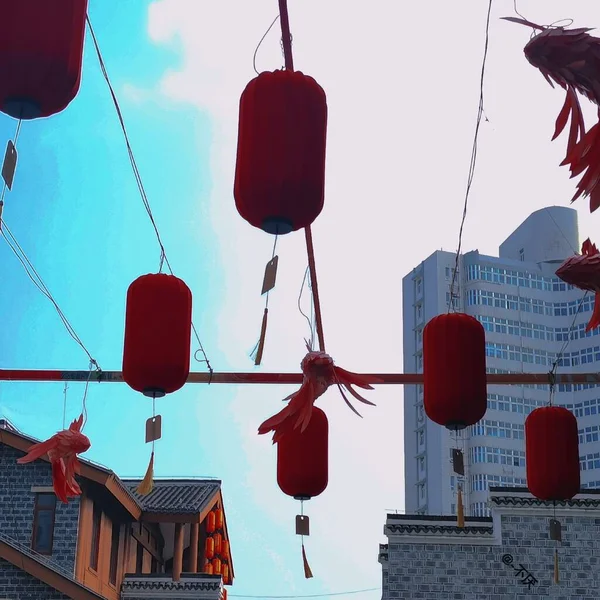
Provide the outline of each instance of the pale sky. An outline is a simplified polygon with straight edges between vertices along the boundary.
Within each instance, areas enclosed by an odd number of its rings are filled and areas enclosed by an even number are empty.
[[[315,77],[326,91],[329,109],[326,204],[313,228],[327,348],[339,365],[355,371],[402,371],[401,278],[436,248],[455,251],[477,110],[487,1],[465,0],[457,3],[372,1],[367,4],[327,0],[289,0],[295,68]],[[166,73],[160,84],[161,93],[195,105],[215,119],[211,163],[215,183],[212,191],[211,216],[222,243],[222,263],[231,293],[218,318],[222,333],[221,342],[242,370],[257,335],[263,303],[258,293],[265,262],[270,258],[272,238],[246,224],[235,211],[232,195],[239,96],[254,74],[251,61],[256,44],[278,12],[276,0],[209,2],[194,0],[160,0],[151,6],[148,28],[156,44],[180,44],[186,58],[180,70]],[[479,139],[479,155],[462,247],[497,256],[498,244],[532,212],[547,205],[567,205],[576,188],[566,168],[559,168],[566,146],[565,138],[550,143],[554,122],[565,98],[562,90],[553,90],[522,55],[530,30],[498,19],[513,14],[513,2],[495,1],[492,18],[485,90],[485,116]],[[362,421],[347,409],[336,391],[330,391],[322,403],[331,421],[331,482],[327,492],[306,507],[314,522],[309,557],[333,589],[363,587],[381,579],[376,557],[387,508],[403,508],[403,451],[402,388],[390,387],[368,394],[378,407],[364,407]],[[270,305],[271,311],[263,371],[295,370],[302,357],[306,324],[295,306],[306,262],[302,233],[279,239],[279,278]],[[268,494],[274,479],[274,452],[268,439],[256,436],[258,419],[280,409],[268,388],[239,388],[236,415],[247,434],[245,446],[253,467],[247,478],[254,494],[268,498],[275,516],[291,525],[295,509],[294,501]],[[590,1],[519,1],[519,11],[535,22],[548,23],[570,16],[577,26],[599,26],[600,20]],[[258,71],[282,67],[279,24],[275,25],[257,53]],[[582,239],[590,233],[592,221],[586,199],[573,205],[579,210]],[[585,111],[594,116],[587,100],[581,101]]]

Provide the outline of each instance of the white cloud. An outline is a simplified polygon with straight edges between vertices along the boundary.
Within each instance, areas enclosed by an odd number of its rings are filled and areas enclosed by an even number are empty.
[[[328,350],[339,365],[354,371],[402,371],[401,277],[439,247],[454,250],[461,215],[477,105],[486,3],[479,0],[451,3],[407,3],[375,0],[367,4],[328,0],[289,1],[296,68],[316,77],[327,93],[329,109],[326,207],[313,228]],[[213,179],[210,214],[219,238],[228,294],[215,323],[232,368],[247,370],[249,352],[258,334],[263,304],[257,293],[273,239],[249,226],[236,213],[232,193],[240,93],[253,76],[252,58],[257,42],[278,12],[275,0],[212,2],[205,0],[159,0],[150,5],[149,32],[155,43],[180,42],[184,54],[181,70],[166,73],[159,88],[172,99],[190,102],[209,114],[213,123],[211,164]],[[493,17],[486,87],[486,115],[490,121],[482,125],[478,163],[462,247],[494,255],[500,242],[532,211],[551,204],[567,205],[575,186],[560,166],[566,141],[549,142],[554,122],[564,98],[560,90],[553,90],[523,57],[522,49],[530,34],[525,28],[497,20],[513,8],[497,5]],[[401,388],[381,387],[370,395],[378,407],[364,407],[362,421],[348,410],[334,390],[321,401],[331,422],[331,485],[309,508],[313,520],[312,563],[323,565],[322,579],[332,587],[362,587],[380,578],[376,559],[386,509],[403,506],[403,449]],[[276,289],[271,298],[269,331],[263,371],[296,370],[304,352],[305,322],[295,306],[306,262],[303,236],[299,233],[279,239],[280,270]],[[236,392],[235,413],[252,468],[247,478],[256,495],[269,493],[269,514],[279,524],[293,518],[292,502],[276,492],[271,442],[255,435],[259,421],[281,407],[279,391],[268,387],[242,387]],[[532,19],[549,23],[565,16],[563,2],[549,0],[543,4],[522,1],[519,8]],[[277,24],[262,44],[257,60],[259,70],[272,70],[282,65]],[[568,11],[578,26],[597,24],[588,0],[571,1]],[[582,235],[590,228],[587,202],[579,201]]]

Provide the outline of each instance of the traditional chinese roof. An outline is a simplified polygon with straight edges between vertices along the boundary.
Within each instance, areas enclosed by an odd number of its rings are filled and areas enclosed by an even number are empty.
[[[594,489],[584,489],[577,496],[570,500],[553,502],[540,500],[532,496],[527,488],[509,487],[490,487],[489,494],[489,501],[492,507],[496,506],[515,507],[552,507],[591,508],[600,508],[600,490]]]
[[[205,479],[199,480],[195,479],[183,480],[178,479],[160,480],[155,480],[153,489],[148,495],[141,495],[135,491],[141,480],[137,479],[126,479],[121,480],[130,493],[142,507],[144,512],[149,513],[196,514],[206,511],[215,501],[215,495],[220,491],[221,481],[214,479]]]
[[[399,534],[441,534],[467,536],[472,535],[493,535],[492,517],[465,517],[465,527],[461,528],[457,526],[455,517],[447,516],[419,515],[410,515],[388,514],[385,530],[386,534],[392,533]]]
[[[216,593],[220,591],[222,587],[220,575],[211,575],[203,573],[186,573],[181,575],[180,581],[175,581],[169,576],[160,577],[155,574],[146,575],[140,574],[126,574],[123,581],[121,591],[121,597],[125,599],[144,597],[170,597],[174,594],[201,600],[214,598]]]

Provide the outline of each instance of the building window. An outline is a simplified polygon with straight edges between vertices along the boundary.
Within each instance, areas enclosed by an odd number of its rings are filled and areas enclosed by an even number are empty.
[[[116,585],[119,551],[120,524],[116,522],[113,522],[112,527],[111,544],[110,565],[109,576],[109,580],[111,584]]]
[[[158,562],[156,558],[154,557],[152,557],[151,564],[151,573],[158,573]]]
[[[97,571],[98,567],[100,544],[101,519],[102,515],[101,508],[94,503],[92,523],[92,536],[90,553],[90,567]]]
[[[35,498],[33,531],[32,542],[32,549],[41,554],[51,555],[53,547],[53,536],[55,520],[56,504],[56,495],[53,493],[38,493]]]

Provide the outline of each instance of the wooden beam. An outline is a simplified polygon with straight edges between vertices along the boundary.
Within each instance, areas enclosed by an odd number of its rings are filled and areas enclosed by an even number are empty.
[[[265,373],[255,372],[215,373],[196,372],[189,374],[187,384],[201,383],[214,384],[252,384],[301,385],[303,377],[301,373]],[[84,382],[88,380],[89,371],[12,370],[0,369],[0,381],[25,382],[77,381]],[[504,385],[549,384],[549,376],[547,372],[540,373],[513,373],[487,374],[487,381],[488,385]],[[379,384],[388,385],[412,385],[423,384],[423,373],[375,373],[368,376],[380,379]],[[600,373],[556,373],[554,384],[600,384]],[[122,373],[118,371],[102,371],[97,373],[93,373],[89,381],[103,383],[123,383]]]
[[[173,562],[172,577],[173,581],[180,581],[183,565],[184,535],[184,525],[181,523],[176,523],[174,533],[174,551]]]
[[[199,531],[200,523],[194,523],[189,526],[191,527],[190,542],[188,558],[189,563],[188,567],[187,572],[194,573],[198,573],[198,553],[199,535]]]

